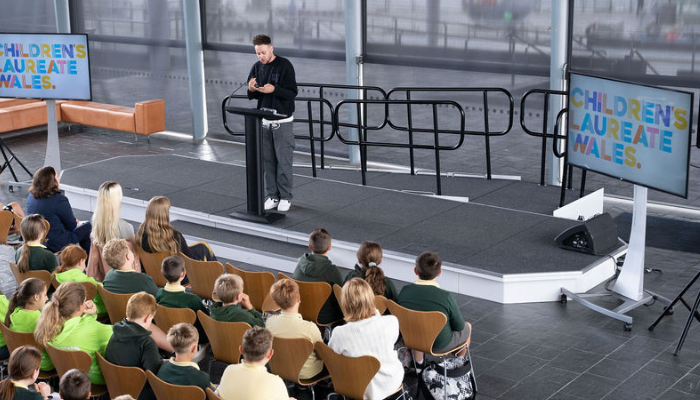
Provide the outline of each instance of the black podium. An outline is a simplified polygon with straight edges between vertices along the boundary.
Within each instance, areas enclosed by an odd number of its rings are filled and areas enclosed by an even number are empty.
[[[235,212],[230,215],[231,217],[259,223],[264,223],[268,224],[279,220],[285,216],[285,214],[273,212],[265,212],[264,207],[263,157],[262,148],[262,119],[273,120],[277,120],[287,118],[287,116],[253,108],[247,108],[226,106],[225,110],[230,113],[245,116],[246,166],[247,198],[247,212]]]

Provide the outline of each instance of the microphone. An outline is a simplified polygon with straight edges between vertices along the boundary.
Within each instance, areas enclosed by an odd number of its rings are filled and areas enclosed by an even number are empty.
[[[228,100],[226,103],[228,106],[230,103],[231,99],[234,94],[244,86],[247,86],[247,82],[245,82],[239,86],[228,96]]]

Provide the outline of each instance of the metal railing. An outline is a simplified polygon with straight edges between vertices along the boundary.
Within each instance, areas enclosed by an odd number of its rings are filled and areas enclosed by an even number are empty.
[[[444,150],[456,150],[463,144],[465,136],[465,114],[463,109],[457,102],[449,100],[360,100],[348,99],[338,103],[334,111],[335,130],[339,140],[346,145],[356,145],[360,147],[362,184],[366,186],[367,158],[367,147],[386,147],[433,150],[435,154],[435,163],[437,190],[438,195],[442,195],[441,184],[440,157],[439,151]],[[413,105],[426,105],[432,107],[432,115],[433,129],[417,128],[413,131],[432,132],[434,136],[432,144],[400,143],[369,140],[368,131],[375,131],[383,128],[386,124],[387,120],[380,126],[367,127],[366,118],[358,118],[357,124],[347,123],[340,123],[339,118],[339,112],[344,106],[353,104],[365,108],[369,104],[384,105],[385,110],[388,110],[390,105],[405,105],[409,107]],[[438,112],[438,106],[451,106],[460,112],[460,130],[455,132],[454,130],[443,130],[439,129]],[[343,126],[357,128],[360,133],[356,141],[342,136],[339,128]],[[440,134],[459,134],[458,142],[450,146],[440,145]]]
[[[405,93],[405,99],[411,101],[411,93],[418,92],[440,93],[443,92],[458,92],[467,93],[482,92],[482,105],[484,128],[483,130],[465,130],[466,122],[466,118],[462,128],[464,134],[469,135],[484,136],[485,140],[485,149],[487,169],[487,179],[492,179],[491,161],[490,152],[490,136],[501,136],[507,134],[512,128],[513,124],[514,102],[512,95],[508,90],[501,88],[488,87],[480,88],[457,87],[453,88],[449,87],[398,87],[389,91],[386,99],[391,100],[392,94],[399,92]],[[503,93],[507,97],[509,106],[508,111],[508,123],[506,128],[500,131],[491,131],[489,119],[489,92]],[[393,123],[389,116],[389,124],[393,129],[401,131],[407,131],[409,134],[409,144],[413,144],[413,132],[427,132],[413,127],[412,103],[408,103],[407,108],[408,122],[406,127],[398,126]],[[415,175],[414,153],[413,148],[409,148],[411,174]],[[445,130],[444,133],[461,133],[454,130]]]

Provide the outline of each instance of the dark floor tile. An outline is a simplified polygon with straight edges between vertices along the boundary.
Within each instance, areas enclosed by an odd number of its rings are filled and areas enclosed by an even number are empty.
[[[631,341],[631,340],[610,354],[607,358],[632,363],[639,365],[644,365],[661,354],[664,349],[668,347],[668,344],[655,340],[649,340],[645,343],[640,340]]]
[[[575,349],[568,349],[552,360],[547,365],[558,368],[564,369],[569,371],[581,373],[583,372],[595,364],[603,358],[603,356]]]
[[[624,400],[652,399],[671,388],[676,381],[676,378],[658,374],[648,371],[642,370],[633,375],[614,390],[608,397],[609,399]]]
[[[640,369],[640,365],[638,365],[609,359],[605,358],[590,368],[587,372],[608,378],[620,381],[624,381]]]
[[[526,379],[519,383],[501,396],[500,399],[505,400],[540,399],[547,399],[559,390],[563,385],[559,383],[551,381],[538,379]]]
[[[674,389],[670,389],[658,396],[657,400],[700,400],[700,395],[698,395],[687,393]]]
[[[687,374],[678,381],[672,388],[673,389],[678,390],[682,392],[689,393],[700,396],[700,375],[692,374]]]
[[[619,383],[619,381],[614,380],[587,373],[584,373],[569,384],[562,388],[561,392],[571,395],[579,397],[583,399],[601,399],[613,390]]]
[[[494,339],[473,348],[472,353],[481,357],[497,361],[502,361],[520,350],[524,346],[509,343],[495,339]]]
[[[481,357],[472,354],[472,359],[474,371],[477,376],[489,370],[499,362],[490,359]]]
[[[486,373],[479,376],[477,382],[479,392],[487,396],[490,396],[495,398],[499,398],[507,391],[516,385],[516,381],[511,380],[495,375],[488,373]]]
[[[691,368],[680,364],[681,363],[667,362],[663,361],[658,358],[653,360],[649,363],[643,367],[643,370],[652,372],[660,374],[679,379],[686,374],[691,371]]]
[[[519,353],[511,356],[491,368],[491,369],[487,372],[498,376],[516,381],[520,381],[533,373],[543,366],[548,361]]]
[[[606,331],[590,329],[583,335],[578,343],[572,347],[586,351],[606,355],[614,351],[619,348],[630,340],[629,338],[612,335]]]
[[[528,355],[546,360],[552,360],[561,354],[563,351],[562,349],[539,345],[540,344],[529,344],[520,350],[519,353]]]
[[[534,379],[545,380],[560,383],[562,386],[570,382],[579,376],[581,374],[546,365],[536,371],[527,378],[530,380]]]

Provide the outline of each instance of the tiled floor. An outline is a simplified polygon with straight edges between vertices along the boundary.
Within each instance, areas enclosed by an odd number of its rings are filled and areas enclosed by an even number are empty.
[[[473,355],[481,399],[700,399],[700,333],[695,323],[679,356],[672,353],[689,312],[678,306],[674,315],[667,317],[652,333],[646,329],[663,310],[658,303],[629,312],[634,319],[633,331],[625,333],[621,323],[593,312],[571,301],[564,306],[558,303],[503,305],[465,296],[456,296],[464,317],[473,324]],[[211,140],[196,145],[190,141],[164,135],[154,135],[149,143],[142,138],[136,143],[129,134],[85,128],[61,135],[61,146],[64,168],[120,155],[173,153],[223,161],[242,160],[242,147]],[[653,272],[646,275],[645,287],[672,298],[700,268],[700,253],[648,247],[646,253],[647,266],[663,269],[663,274]],[[29,133],[6,140],[21,159],[33,170],[42,165],[45,148],[43,133]],[[5,183],[0,193],[1,202],[16,201],[23,202],[27,192],[23,187],[10,194]],[[3,290],[11,286],[7,284],[11,277],[2,266],[0,272]],[[0,254],[3,265],[11,259],[13,253],[5,249]],[[607,207],[615,215],[630,211],[620,207]],[[699,289],[693,288],[687,298],[691,303]],[[415,390],[415,376],[406,379]],[[2,175],[3,182],[10,180],[6,170]],[[610,306],[614,301],[603,302]]]

